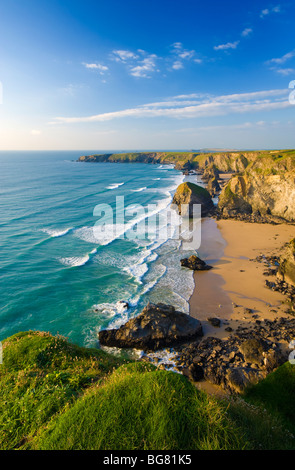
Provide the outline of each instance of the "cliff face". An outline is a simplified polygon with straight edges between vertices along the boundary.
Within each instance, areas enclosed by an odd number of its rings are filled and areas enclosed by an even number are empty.
[[[270,214],[291,221],[295,220],[295,175],[292,173],[282,175],[271,175],[267,176],[254,174],[250,175],[234,176],[223,189],[220,195],[218,207],[223,214],[227,216],[237,215],[239,213],[243,214],[258,211],[262,214]]]
[[[295,221],[295,172],[294,159],[290,157],[282,160],[270,157],[264,157],[256,160],[249,165],[243,174],[233,176],[226,186],[222,190],[220,195],[218,207],[222,214],[226,216],[234,216],[238,214],[242,214],[251,213],[259,211],[262,215],[268,214],[273,216],[280,217],[288,221]]]
[[[166,164],[174,164],[176,169],[183,170],[198,169],[208,183],[208,188],[213,197],[219,192],[218,173],[234,173],[234,175],[221,192],[218,205],[221,215],[228,217],[255,213],[263,215],[267,214],[290,221],[295,221],[295,150],[276,150],[274,151],[260,151],[204,153],[180,152],[151,152],[97,155],[83,156],[78,159],[82,162],[136,162]],[[202,202],[206,208],[208,203]]]

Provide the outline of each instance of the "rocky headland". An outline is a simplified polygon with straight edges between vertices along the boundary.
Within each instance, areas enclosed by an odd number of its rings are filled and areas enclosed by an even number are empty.
[[[245,309],[251,321],[245,323],[237,322],[236,326],[208,312],[208,321],[215,330],[223,329],[223,336],[203,334],[202,322],[176,310],[171,306],[149,304],[140,314],[117,330],[107,330],[99,332],[99,338],[102,345],[141,349],[147,352],[172,347],[175,355],[175,368],[195,383],[205,381],[218,386],[231,393],[241,393],[249,384],[256,383],[287,360],[290,352],[288,345],[294,339],[295,319],[291,316],[295,310],[295,245],[293,239],[269,259],[262,255],[256,257],[253,261],[266,264],[264,287],[275,292],[279,292],[285,297],[288,308],[283,316],[276,310],[272,320],[258,316],[252,308]],[[293,226],[295,221],[295,150],[264,151],[199,153],[156,152],[152,153],[112,154],[86,156],[80,157],[79,162],[139,162],[157,164],[171,164],[186,175],[201,175],[202,181],[206,184],[206,188],[187,181],[177,188],[173,200],[181,214],[181,204],[187,204],[189,211],[187,215],[192,216],[192,208],[194,204],[202,204],[202,217],[213,217],[217,220],[229,219],[257,224],[269,224],[278,226],[284,224]],[[181,259],[181,266],[196,271],[211,271],[212,266],[208,265],[197,256]],[[218,197],[218,205],[214,206],[212,197]],[[255,245],[255,237],[251,244]],[[246,271],[240,268],[240,273]],[[143,357],[148,361],[148,355]]]

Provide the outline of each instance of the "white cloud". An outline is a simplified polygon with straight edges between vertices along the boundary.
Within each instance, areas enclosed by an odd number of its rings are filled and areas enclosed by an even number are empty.
[[[225,44],[217,45],[219,46],[214,46],[214,50],[221,50],[236,49],[240,41],[237,41],[233,42],[229,42]]]
[[[198,58],[195,58],[196,52],[195,50],[189,50],[184,48],[182,43],[180,42],[176,42],[171,45],[172,49],[172,53],[175,57],[176,55],[177,60],[174,61],[175,66],[172,66],[172,68],[177,70],[178,69],[183,68],[183,63],[181,67],[181,61],[178,59],[184,60],[192,60],[196,63],[202,63],[202,59]]]
[[[188,51],[190,50],[183,50],[183,51],[179,53],[179,57],[183,59],[190,59],[194,56],[195,52],[194,50]]]
[[[116,61],[121,61],[125,62],[130,59],[135,60],[139,58],[139,56],[131,51],[125,50],[113,50],[112,52]]]
[[[175,70],[179,70],[184,68],[183,64],[182,62],[178,60],[179,61],[175,61],[172,66],[173,69]]]
[[[130,68],[130,74],[135,77],[148,78],[150,78],[151,74],[152,73],[156,71],[156,60],[157,56],[154,54],[150,55],[139,62],[139,65],[134,66]]]
[[[284,76],[289,76],[287,75],[295,74],[295,69],[293,68],[280,68],[278,69],[274,69],[276,72]]]
[[[242,31],[241,35],[242,37],[246,37],[250,35],[253,31],[252,28],[246,28]]]
[[[261,11],[260,17],[263,18],[265,16],[269,15],[270,12],[269,9],[265,9]]]
[[[181,42],[176,42],[172,44],[172,47],[175,49],[182,49],[183,46]]]
[[[286,62],[288,60],[294,57],[295,55],[295,49],[283,55],[282,57],[278,58],[274,58],[267,61],[267,64],[273,64],[271,63],[278,64],[282,64]]]
[[[84,66],[89,69],[94,69],[98,70],[102,72],[108,71],[110,69],[106,66],[98,63],[83,63]]]
[[[270,9],[268,8],[262,10],[260,14],[260,17],[263,18],[266,16],[270,15],[272,13],[280,13],[281,11],[281,6],[279,5],[276,6]]]
[[[103,122],[113,119],[131,117],[162,117],[182,119],[186,118],[196,118],[253,112],[266,111],[281,109],[291,106],[288,99],[288,89],[282,90],[270,90],[262,91],[202,98],[198,101],[190,105],[184,102],[181,107],[178,103],[170,103],[170,107],[162,106],[158,106],[159,103],[149,105],[143,105],[138,107],[111,112],[85,117],[57,117],[53,123]]]
[[[32,129],[30,132],[31,135],[34,136],[38,136],[42,133],[41,131],[36,129]]]
[[[272,12],[277,13],[281,12],[281,8],[280,5],[276,5],[278,6],[273,7]]]

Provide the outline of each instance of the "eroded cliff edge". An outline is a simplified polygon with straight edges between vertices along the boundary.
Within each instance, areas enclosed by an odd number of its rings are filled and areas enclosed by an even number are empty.
[[[295,222],[295,150],[284,150],[262,151],[228,152],[205,153],[199,152],[150,152],[97,154],[79,157],[79,162],[105,162],[169,164],[174,164],[175,168],[186,173],[191,171],[198,172],[208,184],[207,188],[212,196],[219,195],[218,209],[221,217],[227,217],[248,216],[253,214],[257,217],[261,216],[266,219],[270,217],[280,218],[284,222]],[[220,173],[227,173],[233,175],[226,184],[221,188],[219,177]]]

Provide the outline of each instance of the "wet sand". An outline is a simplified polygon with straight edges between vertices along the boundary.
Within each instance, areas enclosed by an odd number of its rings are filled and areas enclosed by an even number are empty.
[[[217,336],[223,338],[227,337],[229,333],[224,330],[229,326],[234,328],[241,323],[249,324],[257,319],[273,319],[280,316],[289,316],[286,312],[287,308],[284,303],[285,297],[281,294],[266,288],[264,284],[266,279],[273,280],[272,276],[262,275],[266,268],[265,264],[250,260],[260,255],[278,255],[282,246],[295,236],[295,226],[283,224],[277,225],[249,223],[233,220],[223,220],[203,219],[202,224],[202,242],[198,252],[199,256],[214,267],[211,271],[194,272],[195,288],[190,300],[190,315],[202,321],[205,335]],[[206,319],[211,316],[217,317],[222,320],[221,327],[217,328],[210,325]],[[254,311],[250,313],[245,311],[246,307]]]

